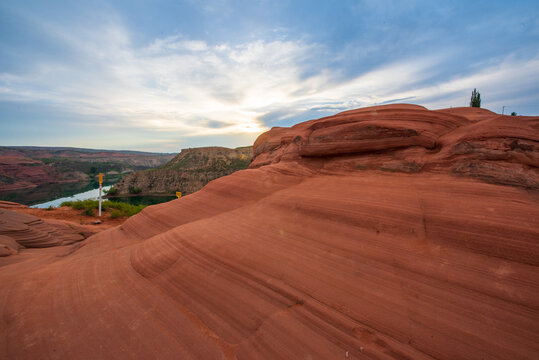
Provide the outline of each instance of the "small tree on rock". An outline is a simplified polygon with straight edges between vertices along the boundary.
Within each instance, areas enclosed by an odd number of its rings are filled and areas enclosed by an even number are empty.
[[[518,114],[516,112],[512,112],[511,115],[511,116],[515,116]]]
[[[470,107],[480,107],[481,105],[481,101],[480,94],[474,87],[474,90],[473,90],[470,102]]]

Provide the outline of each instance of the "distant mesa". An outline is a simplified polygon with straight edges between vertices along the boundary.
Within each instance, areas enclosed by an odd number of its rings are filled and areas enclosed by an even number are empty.
[[[137,194],[174,194],[179,191],[186,195],[196,192],[211,181],[239,170],[246,169],[250,164],[252,156],[252,145],[233,149],[222,147],[205,147],[184,149],[176,156],[167,163],[155,169],[134,172],[123,177],[121,181],[114,185],[115,191],[114,196],[121,196]]]
[[[155,359],[536,359],[539,352],[539,204],[539,117],[503,116],[476,107],[431,111],[415,105],[389,105],[354,110],[284,128],[273,128],[255,140],[250,168],[211,181],[199,191],[173,201],[148,207],[119,226],[96,234],[80,243],[85,246],[67,245],[63,256],[51,256],[49,249],[22,249],[18,255],[0,258],[0,358],[33,359],[37,358],[78,359],[110,358]],[[187,151],[175,159],[188,162]]]
[[[100,172],[108,173],[110,177],[118,176],[118,173],[128,173],[134,170],[150,168],[162,165],[175,156],[171,154],[151,153],[131,151],[120,151],[49,147],[15,146],[11,147],[0,147],[0,193],[10,191],[34,188],[41,185],[52,184],[62,184],[88,182]]]

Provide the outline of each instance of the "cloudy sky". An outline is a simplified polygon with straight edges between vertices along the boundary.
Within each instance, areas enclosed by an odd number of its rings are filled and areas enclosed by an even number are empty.
[[[483,107],[499,113],[513,111],[525,115],[539,115],[539,1],[484,1],[288,0],[199,0],[49,1],[1,0],[0,5],[0,145],[74,146],[78,147],[178,152],[181,148],[214,145],[234,147],[250,145],[259,134],[273,126],[284,126],[358,107],[399,102],[419,104],[434,109],[468,105],[473,87],[481,93]]]

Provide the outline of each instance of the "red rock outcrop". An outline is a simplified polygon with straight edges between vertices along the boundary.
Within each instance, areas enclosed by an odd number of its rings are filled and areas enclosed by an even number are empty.
[[[431,111],[416,105],[380,106],[348,111],[326,118],[305,122],[290,128],[275,128],[259,137],[254,146],[255,159],[250,167],[257,167],[283,161],[295,161],[331,171],[341,170],[374,169],[390,171],[413,172],[424,171],[477,178],[493,183],[519,186],[539,190],[539,175],[537,169],[539,165],[539,121],[537,117],[503,116],[478,108],[459,108]]]
[[[216,180],[192,195],[146,209],[117,228],[104,231],[84,241],[84,246],[60,257],[43,249],[27,255],[26,261],[0,267],[0,357],[24,359],[45,358],[238,359],[535,359],[539,351],[539,216],[537,184],[537,150],[539,118],[503,117],[481,109],[453,109],[434,111],[408,104],[355,110],[285,128],[274,128],[255,141],[252,168]]]
[[[34,216],[5,209],[0,208],[0,256],[4,256],[18,253],[18,250],[22,248],[40,248],[58,246],[72,244],[85,238],[68,226],[62,223],[46,222],[39,218]]]

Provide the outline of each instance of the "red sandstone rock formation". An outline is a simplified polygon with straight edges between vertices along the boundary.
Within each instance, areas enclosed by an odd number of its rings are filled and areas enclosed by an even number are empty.
[[[39,218],[34,216],[0,208],[0,257],[15,254],[21,249],[26,248],[40,248],[64,245],[69,245],[84,239],[84,237],[73,229],[63,223],[45,222]]]
[[[58,248],[37,250],[18,263],[0,267],[0,358],[126,359],[535,359],[539,351],[539,225],[537,153],[539,118],[505,117],[476,108],[429,111],[419,106],[395,105],[355,110],[285,128],[275,128],[259,137],[255,144],[251,168],[214,181],[195,194],[146,209],[117,228],[100,233],[84,241],[84,246],[58,258]]]

